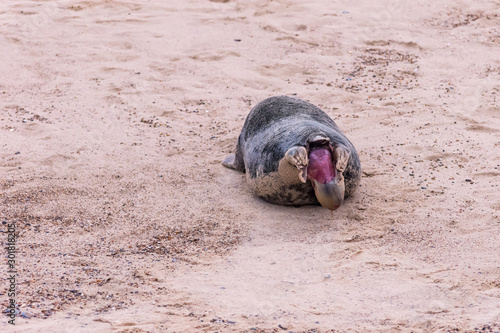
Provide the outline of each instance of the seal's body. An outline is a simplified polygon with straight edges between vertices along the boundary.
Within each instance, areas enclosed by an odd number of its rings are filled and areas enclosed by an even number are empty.
[[[270,202],[285,205],[302,205],[319,203],[332,210],[337,209],[346,197],[352,194],[358,186],[361,170],[359,158],[354,147],[330,117],[316,106],[302,100],[286,96],[278,96],[266,99],[255,106],[247,117],[237,143],[235,154],[231,154],[223,162],[224,166],[246,173],[247,179],[254,193]]]

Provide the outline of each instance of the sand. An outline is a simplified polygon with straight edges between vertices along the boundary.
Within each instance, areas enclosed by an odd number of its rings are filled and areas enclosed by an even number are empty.
[[[500,331],[500,10],[499,1],[300,1],[296,0],[128,1],[24,1],[0,2],[0,208],[2,249],[7,245],[7,224],[16,224],[17,311],[16,327],[1,316],[1,332],[328,332],[449,332]],[[251,194],[243,174],[224,168],[220,162],[232,151],[249,109],[265,97],[283,94],[300,97],[327,111],[357,148],[362,162],[363,176],[358,192],[333,214],[320,206],[286,207],[267,203]],[[8,304],[5,279],[0,294],[2,312]],[[0,274],[7,277],[7,264],[1,264]]]

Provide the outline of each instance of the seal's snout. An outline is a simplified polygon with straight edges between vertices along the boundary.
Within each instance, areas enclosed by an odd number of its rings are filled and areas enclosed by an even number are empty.
[[[340,207],[343,202],[345,189],[342,175],[338,173],[333,163],[333,159],[329,147],[325,146],[312,148],[309,154],[309,165],[307,171],[307,176],[311,181],[317,198],[321,205],[333,211]]]
[[[313,179],[312,181],[316,196],[321,205],[326,208],[333,211],[339,208],[343,202],[344,196],[344,186],[343,182],[337,182],[333,180],[329,183],[320,183]]]

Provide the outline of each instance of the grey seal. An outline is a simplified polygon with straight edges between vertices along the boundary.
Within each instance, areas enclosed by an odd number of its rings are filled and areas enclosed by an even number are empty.
[[[251,110],[246,119],[237,143],[235,153],[230,155],[222,162],[224,166],[246,173],[247,181],[255,194],[269,202],[284,205],[302,205],[319,204],[333,211],[339,207],[345,199],[354,193],[360,181],[361,169],[359,157],[355,148],[331,118],[323,111],[314,105],[301,99],[285,96],[275,96],[263,100]]]

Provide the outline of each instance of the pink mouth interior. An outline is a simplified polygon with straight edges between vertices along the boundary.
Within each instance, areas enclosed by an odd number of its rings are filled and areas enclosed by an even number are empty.
[[[336,175],[336,171],[333,162],[332,156],[330,150],[326,148],[313,148],[309,155],[309,163],[307,169],[307,178],[312,179],[324,184],[329,183],[334,179]]]

